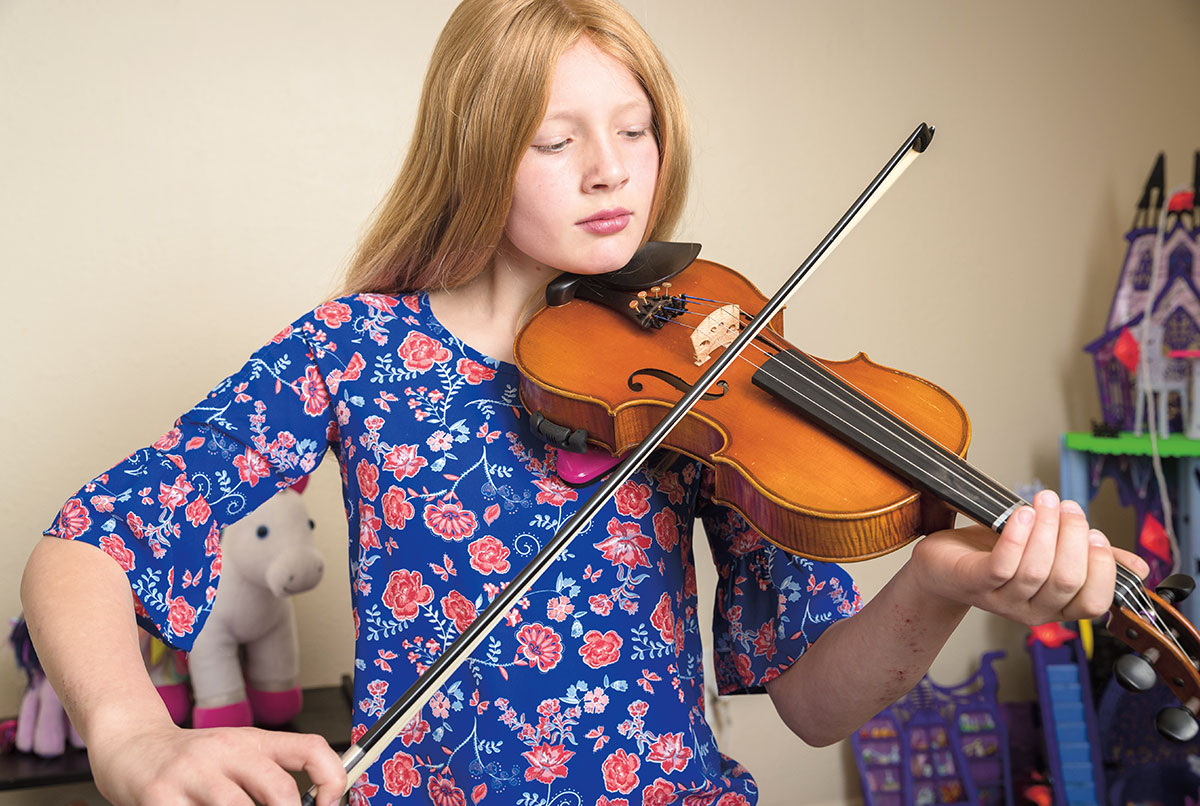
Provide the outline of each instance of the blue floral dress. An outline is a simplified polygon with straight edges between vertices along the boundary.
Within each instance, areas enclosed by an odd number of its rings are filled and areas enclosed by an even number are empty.
[[[211,608],[221,570],[220,529],[314,469],[328,448],[339,458],[349,529],[348,551],[356,633],[354,739],[361,735],[495,597],[588,495],[557,479],[554,450],[533,436],[517,396],[518,370],[477,353],[440,326],[422,293],[401,297],[363,294],[327,302],[280,332],[161,438],[92,481],[67,501],[47,534],[95,543],[128,572],[141,623],[175,647],[189,648]],[[376,806],[401,801],[460,806],[485,802],[531,806],[732,806],[756,802],[755,784],[745,769],[720,753],[704,716],[704,689],[692,539],[694,518],[703,517],[719,577],[715,614],[715,665],[720,693],[755,692],[789,666],[828,625],[855,612],[861,604],[853,582],[839,566],[791,557],[762,540],[733,510],[711,504],[709,472],[695,460],[663,454],[629,481],[353,787],[350,803]]]

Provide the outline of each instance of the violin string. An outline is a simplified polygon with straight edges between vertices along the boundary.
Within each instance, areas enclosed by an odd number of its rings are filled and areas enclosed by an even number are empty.
[[[694,314],[699,315],[699,312],[687,307],[690,302],[704,303],[695,306],[699,308],[710,308],[714,310],[730,304],[737,304],[693,296],[684,294],[674,296],[683,301],[685,307],[663,306],[662,310],[672,312],[677,315]],[[756,337],[755,342],[764,342],[776,351],[785,349],[771,339],[776,335],[770,331],[764,331]],[[754,317],[741,309],[739,305],[739,310],[743,325]],[[684,324],[671,317],[654,316],[657,321]],[[755,344],[751,344],[764,356],[770,357],[771,353]],[[740,332],[733,328],[729,328],[730,333]],[[694,331],[696,326],[684,325]]]
[[[757,338],[746,346],[746,351],[755,350],[763,356],[769,358],[774,354],[756,343],[760,340],[765,342],[773,348],[779,349],[767,339],[760,334]],[[675,318],[654,317],[665,324],[673,324],[687,329],[694,332],[698,329],[696,326],[682,322]],[[756,363],[748,356],[744,353],[735,357],[739,360],[745,361],[756,369],[760,369],[761,365]],[[735,333],[740,331],[729,327],[729,331]]]
[[[1129,607],[1151,623],[1157,630],[1177,648],[1184,657],[1190,657],[1179,641],[1176,633],[1164,621],[1159,610],[1147,594],[1147,590],[1139,577],[1131,571],[1118,563],[1117,568],[1118,583],[1124,591],[1132,590],[1132,594],[1128,595],[1127,604],[1131,601],[1136,607]]]
[[[1146,590],[1139,577],[1120,563],[1116,563],[1117,571],[1125,591],[1133,592],[1123,594],[1127,600],[1140,607],[1141,612],[1157,621],[1160,629],[1169,636],[1170,632],[1158,616],[1158,611],[1146,594]],[[1010,497],[1009,491],[986,475],[979,472],[968,465],[968,469],[975,473],[996,496],[1000,503],[1007,503]],[[837,378],[846,389],[852,392],[855,398],[861,397],[861,392],[842,379]],[[872,400],[863,411],[874,413],[878,407]],[[931,455],[936,457],[943,453],[944,449],[934,444],[935,449]],[[892,418],[886,417],[884,421],[889,422]],[[825,371],[829,377],[837,377]],[[960,462],[953,462],[954,466],[959,466]],[[766,350],[760,350],[766,356]],[[749,319],[749,314],[742,314]],[[863,400],[869,400],[864,395]],[[777,345],[771,344],[779,350]]]
[[[1120,595],[1124,601],[1129,602],[1186,656],[1176,637],[1162,619],[1156,607],[1146,594],[1146,590],[1138,576],[1118,562],[1115,567],[1117,576],[1114,586],[1114,597]],[[909,445],[919,451],[932,445],[934,449],[926,452],[928,456],[951,472],[964,468],[970,472],[960,477],[969,485],[975,483],[979,492],[996,495],[998,490],[1004,493],[1003,497],[997,496],[998,503],[1007,503],[1011,496],[1003,487],[975,469],[966,464],[940,446],[915,431],[911,431],[905,426],[899,433],[902,438],[910,435],[918,437],[915,447],[912,440],[908,440]],[[851,400],[863,397],[862,403],[867,400],[857,389],[818,365],[813,364],[820,374],[833,376],[834,383],[850,393]],[[872,402],[859,413],[864,413],[877,424],[881,421],[872,415],[884,412]],[[790,390],[808,398],[814,405],[821,405],[800,390],[780,379]],[[881,419],[886,426],[899,425],[888,415]],[[979,479],[987,482],[986,486],[978,486]],[[881,440],[874,441],[883,447],[887,447]],[[970,479],[972,473],[978,479]],[[772,373],[777,378],[781,377],[776,373]],[[928,440],[928,445],[920,444]],[[949,463],[942,461],[949,458]]]
[[[817,379],[805,378],[796,366],[787,366],[781,361],[781,365],[812,386],[819,388],[821,381],[839,388],[851,409],[881,433],[926,459],[963,483],[966,489],[975,493],[978,501],[986,501],[996,506],[998,514],[1006,512],[1014,502],[1015,495],[930,439],[865,397],[861,392],[834,374],[814,363],[808,368],[816,373]],[[898,448],[876,435],[865,431],[834,412],[770,367],[764,367],[765,371],[787,388],[847,427],[860,434],[870,443],[877,445],[882,454],[903,458],[904,454]],[[795,361],[799,360],[793,353],[781,353],[780,358],[790,357]]]
[[[1135,612],[1140,616],[1158,619],[1151,602],[1139,580],[1135,580],[1133,572],[1122,571],[1122,566],[1118,565],[1117,575],[1114,584],[1114,599]]]
[[[884,430],[891,428],[893,437],[898,435],[901,442],[918,451],[925,451],[927,457],[951,472],[958,472],[984,496],[1006,508],[1020,497],[946,449],[879,404],[841,377],[809,359],[807,368],[814,370],[822,380],[833,383],[849,394],[851,402],[860,406],[859,415],[864,415],[876,425],[882,425]]]
[[[906,442],[909,447],[941,464],[944,469],[959,473],[959,477],[983,497],[1007,510],[1016,496],[994,480],[980,472],[895,417],[891,412],[883,412],[878,405],[842,379],[816,364],[811,365],[825,381],[841,387],[844,393],[848,393],[850,402],[859,406],[857,414],[870,422],[882,431],[890,431],[893,438],[899,435],[901,442]],[[800,392],[783,380],[781,376],[768,369],[769,373],[794,392]],[[775,349],[782,349],[765,339]],[[883,445],[882,441],[875,439],[876,444]],[[766,351],[759,348],[763,354],[767,355]],[[969,473],[960,472],[965,468]]]
[[[1118,563],[1117,572],[1120,581],[1133,590],[1134,594],[1130,598],[1132,603],[1144,608],[1148,611],[1155,612],[1152,602],[1142,581],[1133,571]]]
[[[1153,603],[1146,594],[1146,590],[1139,577],[1118,562],[1116,568],[1117,575],[1114,585],[1114,597],[1152,622],[1157,629],[1183,652],[1175,636],[1162,619]],[[997,503],[1007,504],[1011,495],[1003,486],[968,465],[967,469],[975,473],[984,484],[980,489],[989,488]],[[724,304],[714,300],[683,295],[685,309],[667,308],[680,315],[697,312],[686,306],[690,303],[709,303],[695,307],[720,307]],[[929,451],[929,445],[920,444],[928,439],[919,434],[917,449],[923,448],[936,460],[942,457],[946,450],[932,442],[935,450]],[[858,390],[838,377],[835,382],[851,392],[851,396],[856,402],[865,403],[866,399]],[[875,414],[879,407],[872,403],[864,406],[860,413]],[[697,328],[672,318],[665,320],[693,330]],[[764,334],[761,338],[773,348],[780,351],[780,346],[775,344]],[[756,344],[749,345],[765,356],[771,356],[769,352]],[[744,356],[738,356],[759,368],[763,368]],[[891,425],[891,416],[884,417],[883,422]],[[742,317],[747,320],[751,316],[742,311]],[[822,372],[831,378],[837,377],[827,371]],[[962,463],[957,461],[952,463],[956,469]],[[900,430],[900,435],[907,435],[907,430]],[[790,389],[797,390],[785,383]]]
[[[710,303],[717,307],[731,303],[708,298],[700,297],[685,293],[685,294],[674,295],[683,300]]]
[[[972,480],[967,474],[960,477],[973,484],[977,492],[990,494],[990,501],[1008,507],[1016,496],[993,480],[963,462],[955,455],[950,466],[946,465],[947,451],[907,425],[893,420],[894,416],[889,412],[881,412],[880,407],[842,379],[814,364],[813,368],[828,381],[839,386],[850,395],[849,399],[859,406],[858,414],[878,428],[883,425],[880,430],[890,430],[893,437],[900,436],[900,441],[932,458],[936,461],[940,459],[943,467],[952,471],[965,469],[976,477]],[[771,344],[769,339],[763,340],[778,350],[778,345]],[[785,386],[794,391],[798,390],[785,382]],[[764,355],[768,354],[766,350],[757,348]],[[774,377],[780,378],[779,373],[772,373]],[[881,414],[882,420],[874,415]],[[907,437],[915,437],[915,442]]]
[[[1116,566],[1116,578],[1114,584],[1114,599],[1139,613],[1146,619],[1185,656],[1187,656],[1175,635],[1165,623],[1155,607],[1139,577],[1118,562]],[[867,399],[859,390],[827,371],[821,372],[851,394],[851,400],[864,405],[859,414],[865,414],[878,425],[882,421],[873,417],[880,409],[874,402],[866,403]],[[979,477],[975,481],[980,492],[990,493],[997,504],[1008,504],[1012,495],[1002,486],[987,476],[965,465]],[[689,295],[682,295],[685,308],[670,307],[665,309],[678,315],[698,312],[689,305],[695,302],[695,308],[719,308],[726,303]],[[925,450],[927,455],[937,460],[943,457],[946,450],[935,444],[922,444],[929,440],[918,432],[910,432],[919,435],[917,450]],[[760,338],[776,350],[781,350],[781,346],[772,342],[765,331]],[[749,346],[768,358],[772,354],[755,343]],[[889,413],[881,419],[888,426],[894,425],[893,416]],[[694,331],[696,326],[686,324],[673,318],[668,320]],[[907,426],[899,430],[902,438],[910,433]],[[755,365],[747,356],[738,356],[760,369],[761,365]],[[955,460],[951,469],[958,469],[962,463]],[[742,319],[749,319],[751,315],[742,311]],[[788,384],[784,384],[794,391],[800,391]],[[972,482],[964,475],[964,480]],[[934,446],[934,450],[930,450],[930,445]],[[978,485],[979,480],[984,485]],[[778,373],[773,373],[778,378]]]
[[[1127,603],[1149,621],[1173,644],[1186,656],[1185,652],[1176,637],[1162,619],[1157,609],[1147,595],[1145,589],[1137,575],[1119,563],[1115,566],[1117,575],[1114,585],[1114,596]],[[927,454],[936,461],[949,455],[942,447],[934,445],[938,449]],[[861,394],[852,385],[841,383],[856,397]],[[879,408],[871,404],[864,410],[874,415]],[[946,469],[955,470],[960,462],[955,461]],[[1007,503],[1008,495],[999,499],[999,503]],[[891,426],[891,417],[885,417],[884,422]],[[962,478],[969,484],[973,480],[966,476]],[[921,446],[918,439],[917,450],[927,446]],[[798,393],[800,392],[789,384],[789,388]],[[977,474],[983,479],[991,480],[981,474]],[[943,467],[947,467],[946,462],[941,462]],[[878,425],[878,419],[872,417]]]
[[[1160,634],[1180,651],[1186,658],[1187,653],[1180,644],[1177,636],[1163,620],[1158,610],[1145,594],[1145,589],[1141,586],[1140,581],[1131,580],[1128,576],[1118,573],[1118,579],[1114,589],[1121,592],[1121,596],[1118,600],[1148,623]]]
[[[1130,610],[1140,619],[1147,622],[1168,641],[1175,644],[1182,652],[1174,635],[1167,628],[1147,597],[1139,589],[1141,585],[1136,585],[1126,576],[1119,571],[1114,584],[1114,599],[1117,603]]]
[[[1006,510],[1014,503],[1026,503],[1012,491],[927,436],[859,390],[847,381],[806,356],[806,368],[816,372],[820,378],[841,388],[844,394],[849,394],[852,401],[862,406],[860,416],[865,413],[869,419],[877,414],[885,427],[894,427],[902,440],[910,437],[909,445],[919,450],[924,449],[929,457],[941,463],[942,467],[952,472],[959,472],[962,478],[991,500],[1004,506]]]
[[[705,307],[713,309],[736,303],[724,302],[682,294],[677,296],[684,301],[685,307],[689,301],[704,303],[696,307]],[[777,335],[772,331],[765,331],[759,336],[777,350],[785,349],[779,345],[772,342],[771,338]],[[738,307],[743,326],[753,319],[753,315]],[[666,309],[682,313],[691,311],[686,308],[682,309],[673,307]]]
[[[897,434],[901,435],[901,441],[908,441],[909,447],[932,458],[936,463],[940,458],[943,467],[953,472],[964,466],[978,477],[973,482],[977,493],[991,493],[990,502],[998,505],[998,509],[1007,510],[1011,505],[1014,496],[998,484],[964,463],[957,456],[953,457],[953,465],[947,467],[945,457],[949,455],[947,451],[907,425],[900,429],[889,411],[884,417],[882,423],[891,428],[893,437]],[[829,379],[842,386],[852,402],[859,404],[859,414],[879,428],[881,421],[875,415],[880,414],[880,407],[872,402],[870,406],[861,392],[830,373],[821,369]],[[911,439],[905,440],[904,437],[916,437],[918,441],[915,445]],[[764,355],[770,355],[766,350],[754,345]],[[785,381],[784,385],[796,392],[800,392]],[[767,369],[776,379],[781,377]],[[876,444],[884,445],[882,441],[875,439]],[[968,482],[972,480],[960,473],[960,477],[966,478]],[[779,349],[777,345],[765,341],[773,347]],[[756,365],[758,369],[764,368]]]
[[[974,484],[979,492],[996,496],[998,503],[1008,503],[1011,494],[985,475],[967,465],[940,446],[928,440],[918,432],[909,430],[905,427],[898,431],[893,430],[892,435],[899,433],[902,441],[919,451],[925,449],[929,457],[946,469],[952,472],[964,468],[970,472],[960,476],[969,486]],[[1137,609],[1183,652],[1175,637],[1162,620],[1136,574],[1118,563],[1117,572],[1121,586],[1119,590],[1126,600],[1138,605]],[[850,399],[865,404],[860,414],[865,413],[878,426],[881,419],[873,416],[884,412],[873,402],[867,403],[867,399],[850,384],[815,364],[811,366],[821,374],[830,376],[834,383],[850,393]],[[885,415],[881,420],[885,426],[901,425]],[[802,391],[783,381],[793,392],[803,395]],[[911,435],[917,437],[916,444],[903,438]],[[874,440],[878,444],[887,447],[881,440]],[[812,403],[817,404],[810,396],[805,395]],[[982,479],[986,485],[977,484]],[[776,373],[772,373],[776,378],[781,377]],[[969,478],[973,473],[977,478]],[[1002,497],[997,492],[1004,492]]]
[[[997,493],[997,494],[993,501],[1000,504],[1006,505],[1010,503],[1011,497],[1004,488],[989,479],[986,480],[992,483],[993,491]],[[870,406],[865,406],[866,398],[862,396],[861,392],[846,383],[845,388],[853,394],[854,398],[858,398],[865,404],[861,411],[872,414],[878,410],[878,406],[873,404]],[[747,349],[752,348],[756,350],[762,355],[768,358],[773,354],[756,344],[753,343],[747,346]],[[760,335],[760,338],[777,351],[782,349],[780,346],[773,343],[764,335]],[[738,357],[749,362],[758,369],[762,369],[764,366],[756,364],[748,358],[744,356],[740,356]],[[695,331],[695,326],[687,325],[674,319],[669,320]],[[929,451],[929,445],[924,445],[925,448],[929,455],[937,456],[937,453]],[[741,316],[749,318],[749,314],[743,312]],[[918,432],[911,432],[925,439],[923,435],[919,435]],[[836,377],[829,373],[830,378]],[[697,299],[690,297],[685,297],[687,299]],[[982,478],[986,479],[986,477],[979,474]],[[704,300],[710,302],[716,302],[711,300]],[[936,447],[940,449],[940,446],[934,446]],[[838,381],[842,381],[839,377]],[[1005,493],[1002,495],[998,493]],[[777,374],[775,377],[779,377]]]

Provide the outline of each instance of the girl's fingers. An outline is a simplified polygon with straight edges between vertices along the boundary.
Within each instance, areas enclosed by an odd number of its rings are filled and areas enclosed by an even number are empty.
[[[268,756],[251,763],[247,763],[231,772],[231,778],[258,803],[268,806],[295,806],[300,797],[296,782],[285,769]]]
[[[1113,602],[1116,567],[1114,552],[1105,536],[1097,530],[1090,530],[1088,535],[1087,580],[1080,590],[1062,610],[1062,620],[1072,620],[1096,617],[1109,609]]]
[[[1012,581],[1020,567],[1031,533],[1035,520],[1035,512],[1030,506],[1021,506],[1012,514],[994,545],[986,554],[977,555],[986,561],[988,577],[984,582],[989,592],[1000,588]]]
[[[1091,570],[1089,528],[1082,509],[1075,501],[1062,501],[1058,509],[1058,527],[1052,552],[1052,563],[1045,581],[1029,601],[1034,613],[1047,613],[1053,618],[1075,599],[1085,585],[1091,581]]]
[[[1052,491],[1042,490],[1035,498],[1032,512],[1026,507],[1019,508],[1003,531],[1001,544],[1010,536],[1013,547],[1020,544],[1022,549],[1016,568],[1012,568],[1013,550],[1007,550],[1002,556],[993,550],[996,578],[1007,575],[997,586],[997,594],[1012,601],[1029,600],[1040,590],[1050,574],[1055,558],[1059,524],[1058,497]],[[1019,540],[1024,533],[1024,541]],[[1004,548],[999,543],[997,549]]]
[[[1112,552],[1115,558],[1116,562],[1120,564],[1137,575],[1139,579],[1145,579],[1149,573],[1149,567],[1145,560],[1133,553],[1124,549],[1113,547]]]
[[[243,787],[226,778],[218,778],[214,780],[200,782],[189,799],[189,803],[199,804],[218,803],[224,806],[255,806],[255,801],[246,792]]]
[[[268,753],[283,767],[293,770],[304,770],[318,790],[318,803],[324,806],[338,802],[347,788],[346,773],[340,758],[320,736],[306,734],[274,733],[279,739]]]
[[[345,790],[345,773],[340,759],[323,738],[316,735],[262,730],[255,728],[216,729],[208,736],[200,737],[206,748],[205,758],[214,765],[214,774],[199,783],[206,787],[218,787],[223,791],[229,790],[229,799],[214,800],[212,788],[205,790],[198,802],[243,803],[233,792],[244,793],[245,803],[258,803],[267,806],[295,806],[300,800],[300,794],[295,780],[289,772],[304,770],[318,787],[319,803],[323,806],[330,806],[339,802]]]
[[[1081,506],[1073,501],[1061,501],[1053,491],[1040,491],[1032,506],[1021,506],[1012,514],[998,539],[976,540],[979,530],[992,534],[982,526],[953,530],[928,537],[914,552],[928,589],[939,595],[977,607],[1027,625],[1097,616],[1111,607],[1117,560],[1141,577],[1147,573],[1146,564],[1134,555],[1111,547],[1103,534],[1090,528]]]

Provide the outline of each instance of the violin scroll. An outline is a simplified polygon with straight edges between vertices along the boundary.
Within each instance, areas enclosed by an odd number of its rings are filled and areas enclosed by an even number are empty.
[[[1156,720],[1156,728],[1164,738],[1181,743],[1193,740],[1200,731],[1197,715],[1200,711],[1200,633],[1172,606],[1192,592],[1195,586],[1190,577],[1180,574],[1169,577],[1153,591],[1146,590],[1132,572],[1119,566],[1116,593],[1108,627],[1114,636],[1138,653],[1121,657],[1114,666],[1114,675],[1120,685],[1131,691],[1146,691],[1152,687],[1156,677],[1164,682],[1178,698],[1181,705],[1162,709]]]

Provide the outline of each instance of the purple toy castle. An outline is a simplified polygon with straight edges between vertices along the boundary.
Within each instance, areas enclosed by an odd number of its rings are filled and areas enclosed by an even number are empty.
[[[1105,425],[1129,432],[1138,428],[1137,373],[1139,351],[1146,350],[1150,389],[1164,396],[1159,411],[1165,413],[1172,431],[1184,430],[1183,412],[1187,407],[1187,359],[1169,357],[1171,351],[1200,350],[1200,192],[1200,150],[1195,155],[1193,190],[1175,193],[1167,203],[1164,192],[1164,156],[1159,154],[1135,213],[1133,224],[1126,236],[1128,247],[1103,335],[1084,348],[1093,356],[1101,406]],[[1162,236],[1160,269],[1155,270],[1155,255],[1158,227],[1164,203],[1168,206]],[[1150,318],[1148,329],[1142,325],[1148,309]]]

